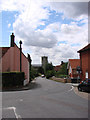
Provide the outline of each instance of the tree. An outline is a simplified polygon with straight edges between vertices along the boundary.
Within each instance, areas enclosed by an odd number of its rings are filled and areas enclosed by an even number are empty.
[[[46,64],[46,72],[49,70],[53,70],[54,68],[52,64],[53,63],[50,63]]]
[[[38,68],[38,73],[44,74],[44,69],[41,67]]]
[[[63,64],[58,72],[55,73],[55,76],[58,77],[63,77],[67,76],[67,65],[68,63],[67,62]]]
[[[50,78],[50,77],[54,76],[55,71],[54,73],[54,68],[52,64],[53,63],[50,63],[46,64],[46,74],[45,72],[46,78]]]
[[[61,66],[59,73],[65,75],[67,75],[67,65],[68,63],[67,62]]]
[[[46,73],[46,77],[47,79],[53,76],[54,76],[55,73],[54,70],[48,70]]]
[[[31,66],[31,73],[30,71],[31,75],[30,73],[31,79],[35,79],[34,78],[39,76],[38,72]]]

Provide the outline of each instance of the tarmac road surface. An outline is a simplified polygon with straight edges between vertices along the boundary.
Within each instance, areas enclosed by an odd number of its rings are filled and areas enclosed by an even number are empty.
[[[44,78],[38,77],[36,80],[34,88],[33,88],[29,90],[21,91],[3,92],[2,95],[2,117],[5,118],[15,118],[19,119],[26,118],[88,118],[88,99],[81,97],[74,92],[74,87],[70,84],[61,83],[50,80]]]

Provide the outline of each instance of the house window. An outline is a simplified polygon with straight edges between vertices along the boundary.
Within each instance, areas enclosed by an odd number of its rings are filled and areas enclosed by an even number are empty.
[[[73,69],[73,74],[77,74],[77,73],[76,69]]]
[[[88,78],[88,72],[86,72],[86,78]]]

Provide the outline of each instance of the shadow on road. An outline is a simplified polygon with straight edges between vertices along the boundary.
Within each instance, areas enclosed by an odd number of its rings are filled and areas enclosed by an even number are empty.
[[[39,84],[35,82],[36,83],[31,83],[30,88],[30,89],[34,89],[41,88],[41,84]]]
[[[1,90],[0,91],[1,92],[8,92],[21,91],[28,90],[41,88],[41,85],[35,82],[33,82],[29,83],[29,84],[25,86],[20,86],[19,88],[19,86],[8,88],[4,88]]]

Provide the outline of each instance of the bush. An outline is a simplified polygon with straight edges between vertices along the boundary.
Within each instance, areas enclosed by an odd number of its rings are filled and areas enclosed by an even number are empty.
[[[19,86],[23,85],[23,83],[25,79],[25,77],[24,72],[5,72],[7,73],[2,73],[2,87],[8,87]]]
[[[54,70],[50,70],[46,72],[46,78],[48,79],[53,76],[54,76]]]
[[[37,72],[41,74],[44,74],[44,69],[41,67],[39,67]]]
[[[64,78],[68,77],[68,75],[58,74],[54,76],[56,76],[56,77],[60,78]]]
[[[39,74],[37,70],[35,70],[32,66],[31,68],[31,72],[29,73],[31,73],[30,77],[31,75],[31,80],[34,79],[34,78],[39,76]]]

